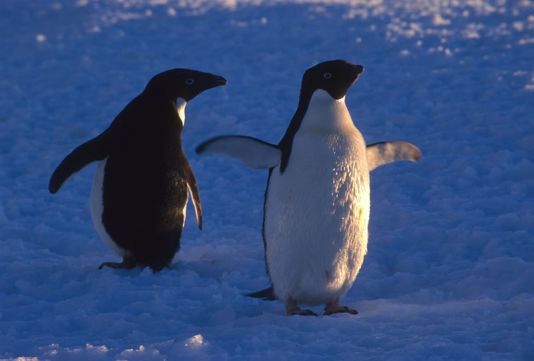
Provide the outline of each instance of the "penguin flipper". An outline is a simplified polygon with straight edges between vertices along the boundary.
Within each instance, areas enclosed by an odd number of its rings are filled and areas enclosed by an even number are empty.
[[[385,141],[381,142],[375,143],[367,145],[367,156],[369,172],[380,166],[393,162],[401,160],[416,161],[421,157],[421,152],[418,147],[410,143],[402,141]]]
[[[212,138],[200,144],[196,149],[197,154],[211,153],[222,154],[240,160],[245,164],[253,168],[272,168],[279,164],[281,159],[281,151],[277,146],[252,137],[235,135],[229,135]]]
[[[75,148],[71,153],[67,155],[55,170],[50,179],[49,184],[49,191],[53,194],[57,192],[65,181],[73,174],[77,172],[91,162],[105,159],[108,155],[106,137],[104,133]]]
[[[196,178],[190,165],[186,162],[185,171],[186,179],[188,187],[189,192],[194,206],[197,225],[198,225],[199,229],[202,229],[203,221],[202,214],[202,210],[199,192],[197,183]]]

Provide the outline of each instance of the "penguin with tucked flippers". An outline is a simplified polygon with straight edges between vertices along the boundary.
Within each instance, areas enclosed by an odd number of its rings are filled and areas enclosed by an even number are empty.
[[[60,164],[51,176],[49,187],[50,193],[56,193],[68,177],[92,162],[99,161],[91,195],[91,215],[99,236],[122,257],[122,263],[105,262],[99,267],[123,268],[128,269],[148,266],[156,272],[169,265],[179,248],[181,232],[185,222],[187,201],[189,192],[194,205],[198,227],[202,229],[202,210],[195,176],[182,148],[182,132],[184,125],[186,104],[196,96],[208,89],[226,84],[226,80],[220,76],[188,69],[172,69],[156,75],[147,84],[143,92],[131,101],[118,115],[107,130],[73,150]]]
[[[248,295],[270,299],[278,298],[284,301],[287,315],[316,315],[313,311],[299,308],[299,304],[316,305],[325,304],[325,314],[344,312],[356,314],[356,310],[340,304],[340,298],[351,288],[362,265],[367,249],[370,202],[369,172],[381,165],[399,160],[415,161],[421,156],[417,146],[402,141],[382,142],[366,146],[364,139],[354,124],[345,103],[345,94],[362,72],[364,67],[339,60],[321,63],[307,70],[303,77],[298,107],[284,135],[277,146],[250,137],[229,135],[213,138],[196,147],[198,153],[218,153],[239,159],[249,166],[270,169],[264,203],[263,233],[267,270],[273,287]]]

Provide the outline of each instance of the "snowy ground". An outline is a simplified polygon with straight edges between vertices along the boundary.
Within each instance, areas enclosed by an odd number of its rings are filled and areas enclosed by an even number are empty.
[[[534,360],[534,54],[534,4],[529,0],[404,1],[119,0],[38,1],[2,0],[0,7],[0,303],[0,358],[49,360]],[[260,231],[265,172],[249,170],[228,159],[196,157],[192,149],[205,138],[222,133],[242,133],[277,142],[295,110],[301,73],[315,62],[342,57],[367,69],[347,98],[352,115],[368,142],[386,139],[406,139],[421,147],[424,158],[417,164],[402,163],[381,168],[372,175],[372,206],[369,251],[361,274],[344,302],[360,310],[359,316],[340,315],[314,318],[285,317],[281,302],[266,302],[243,297],[241,293],[266,287]],[[191,67],[224,75],[230,85],[203,94],[188,106],[184,146],[198,177],[205,213],[205,228],[200,233],[189,218],[173,268],[164,272],[96,270],[100,262],[118,259],[98,238],[89,218],[88,201],[94,165],[71,178],[55,197],[47,193],[47,181],[53,169],[73,147],[99,133],[156,72],[173,67]]]

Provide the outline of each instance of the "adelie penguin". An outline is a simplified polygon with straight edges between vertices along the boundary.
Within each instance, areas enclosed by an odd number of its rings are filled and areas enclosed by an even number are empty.
[[[226,84],[226,80],[220,76],[188,69],[172,69],[156,75],[149,81],[144,90],[125,107],[103,133],[76,148],[64,159],[51,176],[49,187],[50,193],[56,193],[67,178],[92,162],[99,161],[91,194],[91,215],[99,236],[123,258],[121,263],[105,262],[99,267],[123,268],[127,269],[148,266],[156,272],[169,265],[179,248],[181,233],[185,220],[189,192],[193,202],[198,226],[202,229],[202,209],[195,176],[182,148],[182,132],[185,120],[185,108],[187,103],[205,90]]]
[[[361,268],[367,249],[370,208],[370,195],[369,172],[382,165],[399,160],[416,160],[421,156],[417,146],[401,141],[383,142],[367,145],[359,130],[355,127],[345,103],[345,95],[363,71],[363,67],[339,60],[321,63],[307,70],[303,76],[298,107],[281,141],[276,145],[246,136],[220,136],[202,143],[197,149],[197,153],[218,153],[239,159],[249,166],[270,169],[264,203],[263,233],[267,270],[272,284],[271,288],[251,294],[251,296],[283,300],[288,315],[316,315],[311,310],[301,309],[298,304],[315,305],[325,304],[325,314],[344,312],[356,314],[356,310],[340,304],[340,299],[352,286]]]

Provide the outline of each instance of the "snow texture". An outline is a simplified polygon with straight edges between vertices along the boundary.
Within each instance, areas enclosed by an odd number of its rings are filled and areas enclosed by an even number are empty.
[[[0,2],[0,258],[0,359],[44,360],[534,360],[534,2],[527,0],[374,0],[370,1],[254,0],[4,0]],[[193,150],[201,141],[216,135],[232,133],[247,134],[275,143],[280,139],[296,107],[301,75],[305,69],[321,61],[340,58],[364,65],[367,69],[346,99],[353,118],[368,143],[389,139],[403,139],[420,146],[424,157],[417,163],[400,162],[377,169],[371,176],[371,212],[369,250],[360,275],[343,302],[360,311],[359,316],[285,317],[282,303],[250,299],[241,294],[267,286],[260,224],[267,171],[247,169],[234,160],[196,156]],[[227,87],[209,91],[188,103],[184,145],[198,179],[205,215],[204,231],[197,231],[191,211],[173,267],[155,275],[149,270],[96,270],[100,262],[119,260],[98,237],[91,223],[88,201],[95,165],[73,176],[55,196],[48,194],[47,181],[54,168],[73,147],[103,131],[126,103],[139,93],[152,75],[172,67],[188,67],[223,75],[230,81]]]

